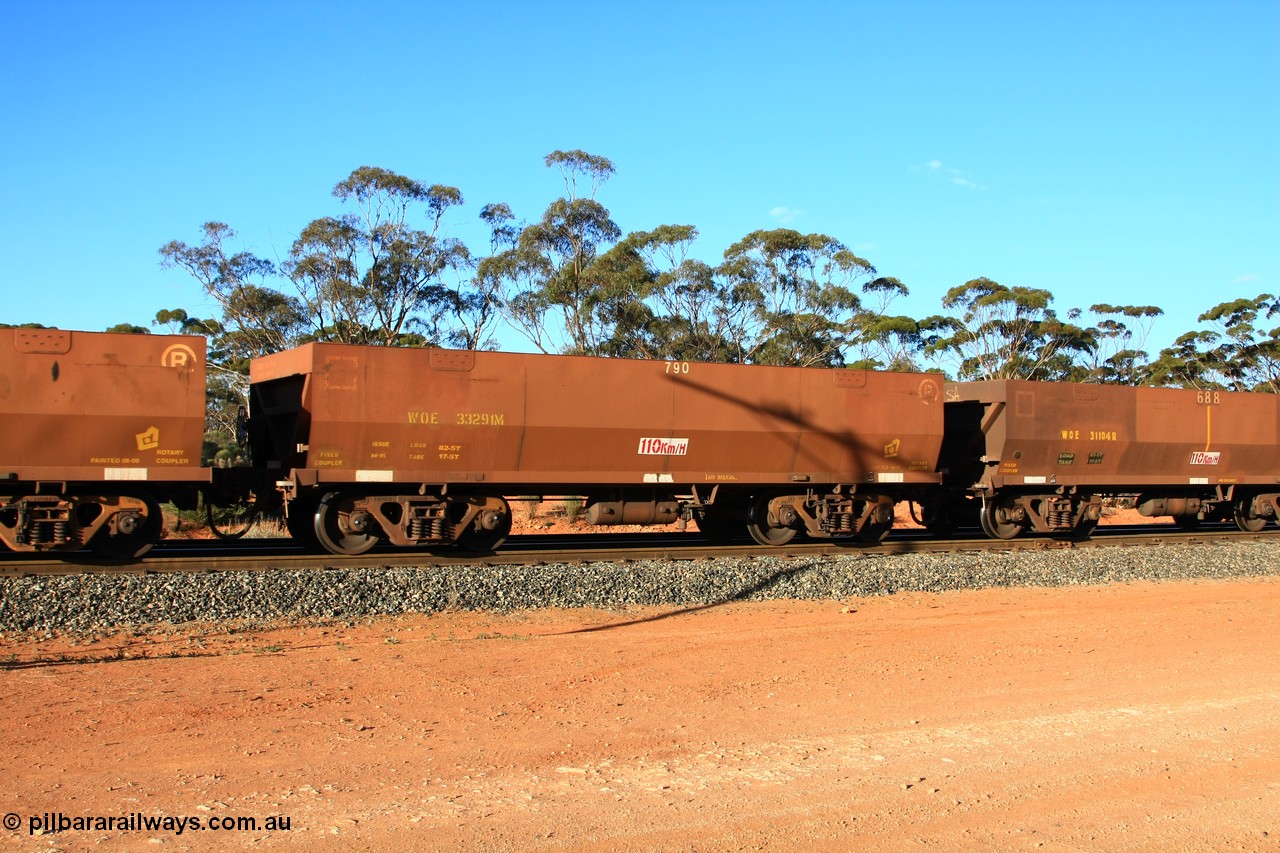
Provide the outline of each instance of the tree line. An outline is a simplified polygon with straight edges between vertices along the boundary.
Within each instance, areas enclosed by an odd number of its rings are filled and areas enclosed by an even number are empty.
[[[159,312],[151,326],[208,337],[212,416],[225,428],[243,394],[249,359],[311,341],[416,347],[496,348],[499,330],[515,330],[540,352],[733,363],[940,371],[958,380],[1012,378],[1280,392],[1280,324],[1280,299],[1268,293],[1218,303],[1199,316],[1200,325],[1153,356],[1144,349],[1159,306],[1099,304],[1057,312],[1050,291],[974,277],[944,294],[939,314],[917,319],[893,310],[909,289],[833,236],[783,228],[753,231],[728,247],[715,265],[693,256],[697,227],[668,224],[624,234],[598,196],[616,170],[608,158],[575,150],[551,152],[543,162],[561,177],[564,190],[535,220],[520,220],[506,203],[488,203],[478,210],[489,244],[475,249],[449,233],[446,221],[465,204],[459,188],[418,181],[382,168],[360,166],[332,189],[339,211],[307,223],[279,263],[235,248],[237,233],[219,221],[204,224],[199,242],[170,241],[159,249],[162,267],[186,272],[218,304],[217,316],[204,317],[180,307]],[[145,327],[126,325],[112,331],[147,332]]]

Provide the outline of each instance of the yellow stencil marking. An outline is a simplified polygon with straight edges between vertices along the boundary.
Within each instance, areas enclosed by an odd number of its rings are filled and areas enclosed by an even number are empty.
[[[160,433],[157,427],[151,426],[145,431],[135,435],[137,446],[139,451],[156,450],[159,446]]]
[[[1208,452],[1211,444],[1211,417],[1212,407],[1207,405],[1205,409],[1206,413],[1206,442],[1205,451]]]

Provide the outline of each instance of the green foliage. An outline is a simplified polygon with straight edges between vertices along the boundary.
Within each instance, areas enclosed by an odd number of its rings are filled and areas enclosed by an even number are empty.
[[[485,204],[479,217],[490,227],[490,255],[475,264],[470,278],[448,289],[444,296],[448,303],[455,322],[443,335],[443,342],[449,346],[466,349],[487,349],[493,345],[493,337],[502,318],[503,277],[500,268],[492,262],[495,256],[515,245],[519,234],[512,211],[507,204]]]
[[[333,195],[341,201],[354,203],[357,211],[337,217],[323,217],[310,222],[295,241],[283,269],[300,294],[315,339],[362,344],[401,345],[407,341],[435,343],[447,334],[443,324],[454,308],[445,276],[471,265],[470,253],[462,242],[441,234],[443,218],[450,209],[464,203],[459,189],[441,185],[430,186],[386,170],[367,166],[358,168],[334,188]],[[416,227],[419,214],[424,215],[423,227]]]
[[[235,441],[233,431],[230,435],[222,429],[213,428],[206,431],[204,438],[202,450],[202,466],[225,468],[247,466],[250,462],[247,449],[238,445]]]
[[[563,507],[567,522],[573,523],[583,511],[584,501],[581,497],[566,497],[563,501]]]
[[[1084,361],[1088,380],[1111,384],[1136,385],[1145,383],[1149,375],[1148,355],[1144,348],[1153,321],[1163,314],[1163,310],[1155,306],[1118,306],[1107,304],[1094,304],[1089,310],[1102,318],[1092,328],[1097,346]]]
[[[859,296],[850,288],[858,278],[874,275],[875,268],[835,239],[823,234],[803,234],[790,228],[752,232],[726,250],[720,272],[727,280],[730,304],[745,309],[736,313],[729,333],[739,361],[773,365],[836,366],[843,364],[843,353],[852,336],[848,319],[860,306]]]
[[[1180,335],[1171,346],[1162,350],[1157,359],[1150,364],[1147,373],[1147,381],[1150,385],[1195,388],[1222,388],[1202,353],[1213,345],[1217,338],[1214,333],[1206,331],[1192,331]]]
[[[919,355],[924,347],[924,335],[927,330],[920,322],[907,316],[890,314],[889,310],[893,302],[908,295],[908,288],[899,279],[892,277],[879,277],[865,283],[862,287],[861,306],[852,318],[852,358],[848,366],[863,369],[882,369],[904,371],[920,370]]]
[[[295,298],[286,296],[266,284],[277,273],[273,263],[244,251],[229,254],[227,246],[236,236],[235,231],[223,223],[209,222],[203,226],[204,241],[194,246],[178,241],[171,241],[159,250],[162,269],[179,268],[190,274],[221,307],[222,319],[198,318],[179,308],[158,312],[154,322],[179,333],[207,335],[210,340],[210,364],[217,369],[246,375],[249,360],[260,355],[283,350],[294,344],[306,328],[302,304]]]
[[[596,155],[592,155],[579,149],[568,151],[556,150],[544,157],[544,166],[559,169],[566,185],[566,198],[572,200],[579,197],[577,184],[581,180],[589,180],[591,184],[590,198],[594,198],[600,187],[615,174],[614,164],[606,158]]]
[[[929,318],[925,324],[930,328],[924,353],[952,363],[959,379],[987,379],[1080,380],[1086,377],[1078,362],[1078,357],[1091,353],[1097,346],[1094,332],[1070,322],[1079,316],[1079,310],[1070,311],[1065,322],[1049,306],[1053,297],[1047,290],[1022,287],[1010,288],[986,278],[977,278],[949,290],[941,302],[949,314]]]
[[[554,151],[545,158],[546,166],[560,170],[567,194],[551,203],[538,221],[522,228],[516,241],[483,269],[505,285],[504,313],[509,322],[539,349],[547,353],[556,349],[553,325],[564,332],[565,342],[560,351],[581,354],[598,354],[613,334],[615,306],[632,298],[626,290],[630,283],[615,258],[597,267],[596,258],[622,235],[606,208],[594,199],[600,187],[615,171],[609,160],[578,151]],[[590,182],[590,196],[579,196],[579,184]]]
[[[919,370],[917,354],[923,347],[923,336],[920,323],[908,316],[879,314],[862,310],[854,319],[858,356],[848,365],[861,369],[883,369],[901,371]]]
[[[1164,349],[1150,370],[1152,384],[1280,393],[1280,325],[1268,329],[1272,322],[1280,321],[1280,297],[1264,293],[1251,299],[1240,298],[1219,304],[1198,317],[1200,322],[1212,324],[1210,329],[1189,332],[1179,337],[1171,347]]]
[[[728,335],[733,316],[726,300],[727,292],[713,267],[687,256],[698,234],[692,225],[664,225],[650,231],[632,232],[610,252],[626,259],[631,273],[632,301],[621,304],[625,311],[616,311],[615,316],[621,320],[604,354],[668,360],[731,361],[737,360]]]

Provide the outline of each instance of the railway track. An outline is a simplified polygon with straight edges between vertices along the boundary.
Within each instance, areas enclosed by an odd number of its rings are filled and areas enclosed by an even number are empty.
[[[481,565],[512,566],[544,564],[646,561],[689,561],[725,558],[775,557],[788,558],[859,554],[873,556],[975,552],[1043,552],[1052,550],[1210,544],[1216,542],[1278,539],[1280,528],[1273,525],[1258,533],[1243,532],[1230,524],[1206,525],[1190,532],[1173,525],[1118,525],[1099,527],[1089,540],[1026,536],[1011,540],[992,540],[975,529],[941,541],[914,529],[897,529],[878,545],[798,539],[781,547],[759,546],[746,537],[721,544],[711,544],[691,534],[672,533],[531,534],[511,536],[498,552],[481,554],[452,549],[434,551],[379,548],[361,556],[349,557],[307,552],[287,539],[249,539],[230,542],[203,540],[170,540],[159,543],[143,561],[123,562],[100,559],[89,552],[38,556],[18,553],[0,554],[0,577],[56,576],[93,573],[143,575],[147,574],[351,568]]]

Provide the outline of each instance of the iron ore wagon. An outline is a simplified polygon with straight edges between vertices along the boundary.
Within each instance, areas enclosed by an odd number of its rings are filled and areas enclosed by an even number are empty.
[[[14,551],[75,550],[87,545],[108,558],[134,558],[148,551],[161,533],[160,501],[193,507],[201,486],[210,482],[210,470],[200,466],[205,414],[205,339],[198,337],[111,334],[43,329],[0,329],[0,541]]]
[[[1100,518],[1104,496],[1133,495],[1143,515],[1172,517],[1187,528],[1205,520],[1230,520],[1246,531],[1262,529],[1280,504],[1280,397],[1274,395],[1007,380],[945,384],[939,375],[462,351],[313,344],[252,360],[248,428],[252,468],[212,469],[200,466],[205,412],[205,341],[201,338],[0,328],[0,543],[17,551],[93,549],[109,557],[128,559],[144,554],[161,534],[161,501],[192,509],[202,493],[207,508],[284,509],[292,536],[340,554],[360,554],[382,540],[398,546],[498,547],[511,528],[511,496],[581,496],[590,524],[689,524],[712,538],[745,531],[761,544],[782,545],[797,535],[876,542],[892,527],[896,502],[913,501],[934,533],[976,523],[994,538],[1011,538],[1026,530],[1055,535],[1087,535]]]
[[[693,522],[712,537],[745,528],[759,543],[782,544],[801,532],[814,537],[852,537],[876,541],[893,525],[893,504],[941,482],[935,468],[943,430],[942,383],[937,375],[425,349],[396,349],[316,343],[254,360],[251,369],[250,436],[254,464],[275,472],[295,537],[312,537],[332,552],[356,555],[384,539],[400,547],[455,543],[484,551],[497,546],[511,529],[511,495],[569,495],[585,497],[587,520],[594,524],[653,524]]]
[[[1242,530],[1259,531],[1276,515],[1280,497],[1280,395],[1220,391],[1003,380],[946,384],[946,437],[940,462],[953,499],[947,509],[933,514],[939,528],[964,513],[955,509],[967,499],[988,535],[1006,540],[1026,529],[1053,534],[1087,534],[1100,519],[1103,496],[1136,494],[1136,507],[1145,516],[1171,516],[1185,528],[1206,520],[1234,520]]]

